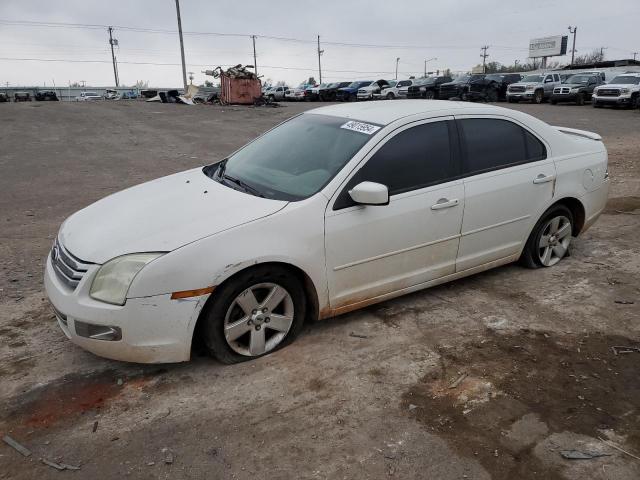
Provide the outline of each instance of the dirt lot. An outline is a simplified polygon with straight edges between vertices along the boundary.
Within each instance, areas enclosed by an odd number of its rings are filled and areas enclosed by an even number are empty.
[[[0,478],[54,478],[291,479],[377,478],[482,479],[640,479],[640,461],[600,441],[600,437],[640,457],[640,353],[613,354],[612,345],[640,346],[640,112],[572,106],[515,105],[551,123],[600,132],[609,150],[612,187],[607,212],[591,230],[575,241],[571,256],[554,268],[532,271],[511,265],[309,326],[295,344],[262,360],[225,367],[203,356],[181,365],[140,366],[102,360],[70,344],[55,323],[42,290],[43,262],[61,222],[71,213],[101,197],[134,184],[218,159],[274,124],[312,105],[291,103],[279,109],[166,105],[133,102],[89,104],[2,104],[0,110],[0,433],[10,435],[34,452],[27,458],[0,442]],[[587,460],[566,460],[559,453],[565,449],[606,454]],[[58,472],[39,459],[81,466],[81,471]]]

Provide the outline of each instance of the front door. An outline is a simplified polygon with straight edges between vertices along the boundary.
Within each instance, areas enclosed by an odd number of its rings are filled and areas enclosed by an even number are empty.
[[[325,221],[326,262],[331,308],[338,313],[346,307],[369,303],[370,299],[411,287],[450,274],[454,273],[464,204],[464,188],[458,174],[449,133],[453,123],[451,119],[441,119],[402,127],[362,162],[329,203]],[[389,188],[390,200],[387,206],[363,206],[354,204],[348,194],[349,190],[364,180],[385,184]]]

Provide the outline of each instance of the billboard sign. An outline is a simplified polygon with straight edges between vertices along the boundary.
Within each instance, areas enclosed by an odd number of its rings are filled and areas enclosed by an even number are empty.
[[[567,51],[568,36],[552,36],[535,39],[531,39],[529,47],[529,57],[534,58],[565,55]]]

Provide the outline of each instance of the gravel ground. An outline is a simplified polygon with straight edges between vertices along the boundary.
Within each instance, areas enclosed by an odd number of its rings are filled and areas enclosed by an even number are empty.
[[[612,185],[607,211],[586,234],[575,240],[571,256],[554,268],[533,271],[511,265],[311,325],[294,344],[272,355],[240,365],[224,366],[202,355],[180,365],[139,366],[100,359],[70,344],[56,325],[42,289],[43,262],[61,222],[73,212],[106,195],[138,183],[220,159],[256,135],[313,104],[287,104],[281,108],[251,108],[115,102],[82,104],[42,103],[0,105],[0,393],[0,434],[9,435],[34,452],[27,458],[0,442],[0,478],[99,478],[246,479],[423,478],[452,479],[639,479],[640,461],[603,442],[600,438],[640,457],[640,353],[614,355],[611,345],[640,345],[640,122],[640,112],[575,106],[509,105],[554,124],[600,132],[609,150]],[[607,455],[585,460],[565,460],[560,453],[566,449]],[[81,466],[80,472],[59,472],[40,459]]]

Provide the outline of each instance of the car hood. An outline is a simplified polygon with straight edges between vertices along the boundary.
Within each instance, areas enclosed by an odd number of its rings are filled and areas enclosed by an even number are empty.
[[[539,82],[518,82],[508,85],[511,86],[525,86],[541,85],[541,83]]]
[[[356,92],[360,88],[366,88],[364,87],[342,87],[344,88],[339,88],[338,91],[342,91],[351,93]]]
[[[562,87],[566,87],[573,88],[584,87],[588,86],[586,84],[582,84],[578,83],[579,84],[568,83],[564,83],[557,86]]]
[[[618,88],[626,88],[639,87],[639,85],[637,84],[615,84],[609,83],[611,84],[604,84],[599,86],[599,88],[607,88],[611,87]]]
[[[286,206],[288,202],[266,199],[241,192],[223,185],[208,177],[198,168],[151,181],[111,195],[94,203],[70,216],[60,228],[59,240],[73,255],[85,261],[101,264],[115,257],[129,253],[170,251],[197,240],[275,213]]]

